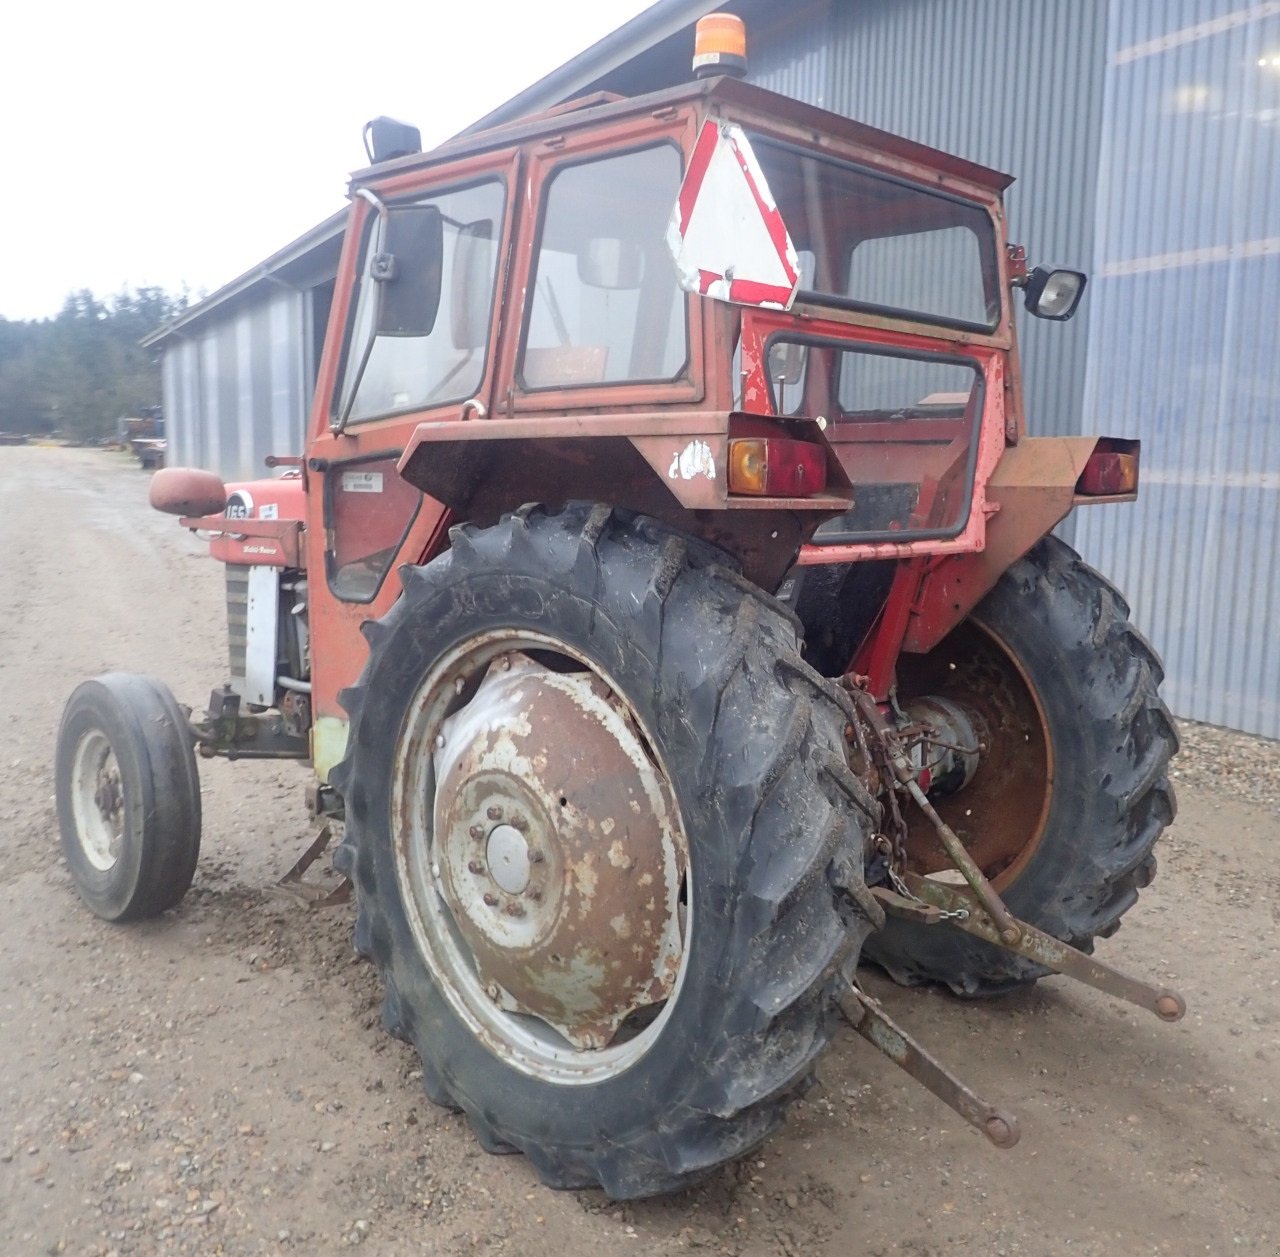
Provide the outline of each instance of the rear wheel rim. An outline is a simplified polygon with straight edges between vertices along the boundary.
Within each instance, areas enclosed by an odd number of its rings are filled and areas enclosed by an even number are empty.
[[[123,840],[125,816],[125,800],[119,765],[109,740],[101,730],[90,729],[79,739],[73,759],[71,777],[71,795],[76,837],[82,852],[94,869],[104,873],[111,870],[119,860]]]
[[[955,830],[998,892],[1020,877],[1037,850],[1046,829],[1053,796],[1054,757],[1047,716],[1029,675],[1009,645],[991,628],[969,618],[926,656],[903,656],[899,666],[899,701],[932,695],[957,703],[980,718],[985,738],[978,769],[971,782],[955,795],[932,801],[943,820]],[[926,818],[914,807],[908,819],[907,865],[914,872],[928,876],[946,874],[954,869]]]
[[[542,634],[500,629],[466,640],[440,657],[417,687],[400,732],[393,765],[390,819],[395,872],[415,946],[448,1003],[475,1038],[506,1063],[543,1081],[564,1084],[598,1083],[631,1068],[659,1039],[679,997],[688,965],[693,899],[686,839],[670,778],[639,715],[604,670],[572,647]],[[609,1024],[557,1023],[544,1007],[531,1011],[523,1001],[538,1002],[549,975],[540,969],[526,989],[516,977],[505,986],[492,980],[491,968],[509,962],[503,976],[511,977],[520,956],[545,955],[547,942],[561,926],[555,911],[581,880],[567,870],[561,826],[544,818],[557,804],[572,813],[573,799],[535,797],[518,774],[494,784],[485,772],[460,773],[482,729],[491,739],[514,723],[500,712],[490,724],[474,714],[509,678],[567,695],[608,724],[615,740],[641,762],[633,794],[642,795],[661,836],[659,849],[643,848],[650,861],[654,906],[628,945],[633,952],[646,945],[655,1001],[638,1006],[615,1002]],[[602,903],[612,891],[616,901],[632,888],[631,849],[607,841],[612,828],[604,831],[591,869]],[[526,762],[525,772],[533,781],[547,775]]]

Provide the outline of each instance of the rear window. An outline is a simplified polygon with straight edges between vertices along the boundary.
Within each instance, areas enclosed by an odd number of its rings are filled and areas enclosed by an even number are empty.
[[[988,212],[979,205],[755,135],[751,142],[796,248],[816,257],[812,287],[801,289],[800,300],[866,309],[983,330],[993,330],[1000,318],[999,270],[994,226]]]

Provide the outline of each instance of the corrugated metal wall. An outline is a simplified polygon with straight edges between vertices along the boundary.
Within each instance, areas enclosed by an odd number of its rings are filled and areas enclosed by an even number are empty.
[[[263,461],[268,453],[293,454],[301,451],[310,396],[306,358],[309,338],[307,293],[278,291],[227,313],[167,342],[163,362],[171,465],[192,465],[214,470],[228,480],[253,479],[267,474]]]
[[[1026,244],[1033,260],[1087,265],[1093,253],[1093,223],[1108,0],[835,0],[780,27],[752,33],[752,78],[760,84],[1018,176],[1007,198],[1012,238]],[[1088,332],[1088,307],[1066,326],[1024,319],[1021,326],[1029,425],[1037,433],[1080,432]]]
[[[1280,4],[1214,0],[1114,0],[1107,44],[1106,113],[1099,184],[1086,409],[1095,428],[1144,438],[1143,488],[1137,505],[1080,511],[1076,543],[1130,595],[1136,619],[1166,656],[1168,701],[1180,715],[1280,738],[1280,271]]]

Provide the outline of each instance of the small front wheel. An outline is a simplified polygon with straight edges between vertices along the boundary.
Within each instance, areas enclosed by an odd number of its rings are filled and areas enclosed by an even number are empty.
[[[179,902],[192,882],[199,851],[201,820],[199,781],[188,723],[166,685],[150,677],[112,672],[81,684],[70,696],[60,724],[56,754],[56,797],[63,852],[78,892],[93,912],[107,921],[122,922],[154,917]]]

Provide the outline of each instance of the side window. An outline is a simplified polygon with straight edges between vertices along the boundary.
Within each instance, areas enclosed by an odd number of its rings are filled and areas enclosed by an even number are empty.
[[[687,302],[664,238],[681,179],[681,155],[673,145],[661,144],[647,149],[561,167],[549,181],[518,377],[528,390],[608,383],[669,381],[683,374],[687,360]]]
[[[468,187],[435,194],[418,202],[438,207],[443,220],[443,256],[440,305],[432,332],[425,336],[375,336],[373,332],[378,284],[369,274],[375,257],[381,250],[382,220],[374,220],[366,240],[340,398],[340,411],[350,424],[399,412],[468,399],[483,381],[505,195],[501,182],[492,180]]]
[[[325,521],[332,545],[326,557],[330,589],[344,601],[367,602],[375,596],[419,509],[423,494],[399,476],[397,469],[399,453],[388,456],[375,456],[332,465],[325,477]]]

